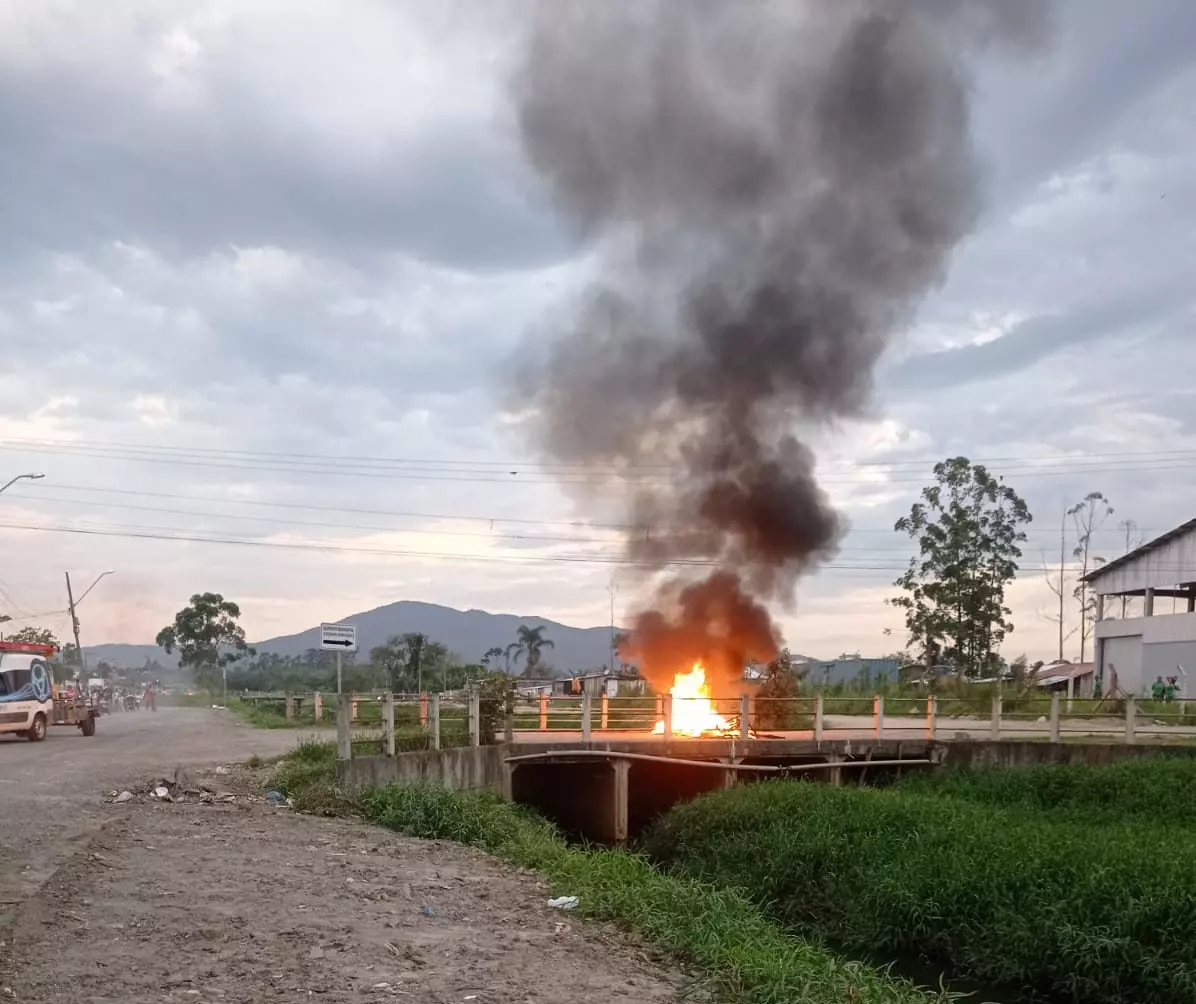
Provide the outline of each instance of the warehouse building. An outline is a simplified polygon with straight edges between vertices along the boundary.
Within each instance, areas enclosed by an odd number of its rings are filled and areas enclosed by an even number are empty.
[[[1094,629],[1096,685],[1102,695],[1145,695],[1156,678],[1176,677],[1181,697],[1192,693],[1187,679],[1196,669],[1196,520],[1192,520],[1091,572],[1084,580],[1097,599],[1097,622]],[[1141,616],[1120,617],[1122,597],[1140,600]]]

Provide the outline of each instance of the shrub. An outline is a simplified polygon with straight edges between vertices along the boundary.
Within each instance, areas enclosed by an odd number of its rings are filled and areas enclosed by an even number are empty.
[[[1052,764],[1021,768],[951,771],[910,775],[899,786],[904,790],[1011,808],[1018,808],[1103,822],[1130,821],[1196,825],[1196,756],[1181,754],[1173,757],[1128,761],[1108,765]]]
[[[549,824],[492,795],[395,786],[363,793],[360,804],[368,819],[416,837],[449,839],[481,847],[520,865],[544,871],[556,892],[579,896],[582,913],[626,925],[681,960],[699,967],[707,990],[720,1000],[742,1004],[947,1004],[948,994],[926,992],[872,967],[843,960],[821,946],[783,934],[743,893],[656,871],[644,857],[620,851],[581,850],[567,846]]]
[[[898,790],[840,790],[808,783],[777,781],[711,795],[673,810],[650,832],[647,853],[680,875],[743,890],[792,931],[826,937],[850,950],[896,958],[919,956],[955,974],[1086,1004],[1123,1004],[1128,1001],[1196,1002],[1196,965],[1190,949],[1196,938],[1196,836],[1173,828],[1047,820],[1041,815]]]

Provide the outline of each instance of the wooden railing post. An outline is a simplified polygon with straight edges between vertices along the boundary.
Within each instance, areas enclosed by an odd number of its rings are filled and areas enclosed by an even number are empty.
[[[664,723],[663,735],[666,741],[671,741],[672,737],[673,717],[673,697],[671,693],[662,696],[662,719]]]
[[[1131,695],[1126,697],[1125,742],[1128,744],[1134,744],[1136,740],[1135,730],[1136,732],[1136,701],[1135,696]]]
[[[1060,721],[1061,699],[1059,692],[1052,692],[1049,722],[1049,738],[1051,743],[1059,743],[1061,740],[1061,725]]]
[[[431,695],[429,710],[429,745],[432,750],[439,750],[441,746],[441,727],[440,708],[441,698],[439,693]]]
[[[539,697],[539,731],[547,731],[548,725],[548,717],[549,699],[548,695],[542,692]]]
[[[481,745],[480,698],[480,692],[475,689],[470,691],[469,698],[469,725],[471,746],[477,747]]]
[[[749,741],[751,736],[750,708],[750,696],[745,693],[741,695],[739,703],[740,727],[739,731],[741,740],[745,742]]]
[[[318,724],[322,721],[323,715],[323,698],[321,692],[316,692],[313,696],[313,713],[314,721]]]
[[[609,703],[610,705],[609,695],[604,691],[601,696],[600,711],[600,729],[604,731],[609,728]]]
[[[1002,697],[998,694],[992,698],[992,707],[990,731],[990,739],[993,741],[999,741],[1001,733],[1002,705]]]
[[[937,700],[934,694],[930,694],[927,698],[927,739],[933,742],[936,738],[937,728]]]
[[[814,733],[814,740],[819,743],[823,741],[825,720],[824,697],[820,692],[815,698]]]
[[[883,695],[874,695],[874,728],[875,736],[877,740],[881,739],[883,735],[884,723],[884,699]]]
[[[581,709],[581,733],[583,742],[590,742],[592,734],[592,694],[587,690],[583,690]]]

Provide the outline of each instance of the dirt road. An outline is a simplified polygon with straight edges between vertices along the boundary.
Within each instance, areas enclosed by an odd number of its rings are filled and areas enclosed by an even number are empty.
[[[331,1004],[386,1000],[488,1004],[677,1001],[675,989],[632,944],[546,905],[547,893],[536,880],[459,846],[408,840],[358,822],[314,819],[246,799],[218,805],[151,803],[104,804],[104,793],[184,766],[201,778],[202,766],[279,752],[299,738],[293,733],[252,731],[223,714],[165,709],[101,719],[102,742],[65,732],[41,745],[0,743],[0,885],[0,899],[23,901],[0,909],[0,1002],[321,1001]]]
[[[194,708],[162,708],[157,711],[124,712],[101,718],[95,736],[86,739],[74,728],[53,728],[44,742],[37,744],[9,736],[0,736],[0,924],[7,906],[26,897],[44,883],[67,855],[107,817],[103,803],[106,791],[159,774],[171,774],[177,765],[198,767],[243,760],[254,754],[271,757],[292,748],[301,735],[294,731],[253,730],[228,713]]]

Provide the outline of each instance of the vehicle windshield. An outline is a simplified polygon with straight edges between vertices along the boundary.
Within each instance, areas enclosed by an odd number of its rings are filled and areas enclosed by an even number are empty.
[[[10,670],[0,671],[0,696],[14,695],[31,683],[31,669],[12,669]]]

